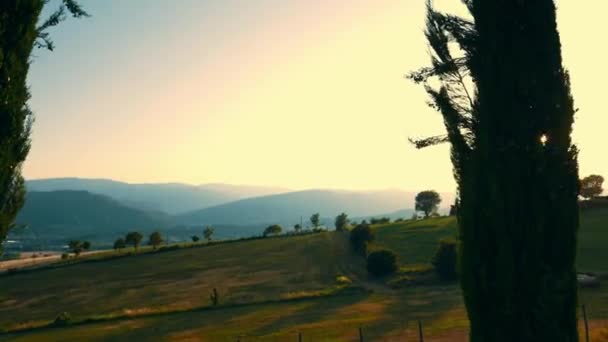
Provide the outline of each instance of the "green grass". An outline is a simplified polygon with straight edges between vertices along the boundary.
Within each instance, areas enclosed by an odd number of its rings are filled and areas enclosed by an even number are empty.
[[[415,221],[407,221],[400,223],[393,223],[385,225],[376,226],[374,230],[376,237],[375,244],[392,249],[398,256],[398,260],[401,265],[416,264],[429,264],[436,250],[438,242],[441,238],[452,236],[456,236],[457,227],[455,219],[451,217],[441,217]]]
[[[581,220],[581,224],[578,236],[578,245],[577,266],[580,271],[591,272],[608,273],[608,208],[600,208],[596,209],[590,209],[582,211]]]
[[[209,295],[214,287],[218,289],[223,304],[260,302],[288,297],[292,298],[294,293],[314,293],[335,285],[337,275],[345,269],[344,265],[357,264],[347,247],[344,236],[327,233],[280,239],[259,240],[211,246],[203,248],[190,248],[160,253],[152,253],[92,263],[85,262],[0,277],[0,327],[8,328],[53,320],[58,313],[66,311],[76,318],[100,315],[115,315],[184,309],[210,305]]]
[[[420,318],[425,319],[428,324],[427,336],[440,336],[450,332],[456,326],[462,326],[466,320],[463,312],[454,308],[460,305],[458,291],[455,286],[440,286],[431,288],[418,288],[403,294],[384,295],[360,293],[347,296],[339,296],[294,302],[267,304],[209,311],[190,312],[135,319],[103,322],[60,329],[49,329],[8,336],[6,340],[17,341],[112,341],[137,340],[235,341],[238,335],[242,341],[281,341],[296,338],[298,332],[303,332],[304,341],[336,341],[355,340],[359,327],[363,327],[365,336],[370,340],[388,336],[408,338],[415,337],[415,321]],[[450,313],[452,320],[446,320],[445,313]]]
[[[229,243],[201,248],[188,248],[160,253],[149,253],[117,259],[78,263],[0,277],[0,324],[6,328],[46,324],[63,310],[80,320],[93,317],[101,321],[60,328],[44,328],[0,336],[0,340],[21,341],[118,341],[127,340],[208,341],[241,340],[270,341],[295,340],[298,332],[303,332],[304,341],[336,341],[355,340],[361,325],[367,340],[406,340],[415,339],[416,321],[422,319],[429,340],[464,341],[468,324],[458,285],[427,282],[411,285],[407,280],[420,274],[428,274],[430,261],[441,238],[456,235],[456,221],[452,218],[435,218],[376,226],[374,248],[390,248],[399,255],[400,271],[393,279],[375,280],[367,277],[363,258],[351,253],[346,234],[333,233]],[[579,238],[579,270],[605,273],[608,269],[608,208],[584,211]],[[590,318],[597,323],[592,336],[601,336],[600,326],[608,319],[608,278],[600,288],[580,290],[580,302],[587,304]],[[213,286],[220,290],[222,306],[210,310],[208,296]],[[390,287],[386,284],[402,283],[406,285]],[[363,287],[366,291],[344,291]]]

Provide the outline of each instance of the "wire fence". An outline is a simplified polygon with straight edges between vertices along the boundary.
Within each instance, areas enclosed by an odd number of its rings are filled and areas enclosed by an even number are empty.
[[[287,335],[275,336],[277,337],[267,336],[263,337],[242,335],[234,337],[233,341],[240,342],[257,342],[262,341],[281,342],[285,341],[302,342],[336,341],[353,342],[366,342],[371,341],[375,342],[379,341],[384,342],[398,341],[407,342],[464,342],[468,341],[468,329],[456,329],[433,334],[427,336],[424,329],[424,322],[420,320],[415,322],[411,322],[404,324],[403,328],[396,332],[384,332],[373,329],[368,329],[363,326],[353,330],[352,333],[341,334],[340,336],[331,336],[331,333],[326,331],[313,331],[297,332]],[[595,327],[595,329],[602,332],[601,336],[597,340],[593,340],[592,331],[588,318],[588,310],[586,305],[580,306],[579,333],[581,342],[603,342],[608,341],[608,325]]]

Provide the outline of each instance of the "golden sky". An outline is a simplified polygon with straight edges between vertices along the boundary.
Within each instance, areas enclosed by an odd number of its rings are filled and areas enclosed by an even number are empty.
[[[57,48],[52,54],[38,49],[30,75],[33,108],[37,116],[32,151],[23,171],[28,178],[64,177],[68,176],[109,178],[132,182],[183,182],[195,184],[213,182],[279,186],[297,189],[314,188],[372,189],[385,188],[454,190],[447,145],[418,151],[407,142],[407,138],[443,133],[441,117],[426,106],[424,90],[404,79],[402,75],[428,63],[428,51],[423,36],[424,0],[208,0],[82,1],[93,18],[67,22],[53,32]],[[571,71],[576,105],[580,107],[575,128],[575,140],[581,149],[581,174],[598,173],[608,176],[608,163],[602,138],[608,121],[603,113],[604,80],[608,78],[608,70],[603,68],[606,1],[558,1],[565,66]],[[463,11],[459,0],[441,0],[436,3],[447,10]]]

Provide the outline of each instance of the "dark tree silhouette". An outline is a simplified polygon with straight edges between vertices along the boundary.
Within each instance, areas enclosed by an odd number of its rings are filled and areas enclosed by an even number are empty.
[[[71,13],[74,17],[88,16],[74,0],[63,0],[62,4],[41,26],[37,26],[41,12],[47,1],[43,0],[22,0],[20,1],[0,1],[0,242],[4,240],[9,230],[13,227],[15,217],[25,202],[25,189],[24,180],[21,173],[21,167],[30,150],[30,135],[33,119],[33,115],[27,103],[30,97],[26,81],[30,64],[30,57],[34,46],[43,47],[52,50],[53,45],[49,35],[47,29],[58,24],[66,18],[67,12]]]
[[[432,260],[432,263],[434,267],[436,272],[441,279],[450,281],[457,279],[457,240],[451,238],[448,238],[440,240],[438,249]]]
[[[300,233],[302,230],[302,226],[300,224],[296,224],[295,226],[294,224],[294,229],[295,233]]]
[[[162,234],[161,236],[160,232],[156,231],[157,232],[153,232],[149,237],[149,245],[150,245],[155,249],[160,245],[163,243]]]
[[[313,228],[317,229],[320,225],[320,215],[319,213],[315,213],[310,217],[310,221],[313,226]]]
[[[571,142],[571,131],[575,113],[568,74],[562,65],[560,40],[557,28],[554,0],[519,1],[507,0],[464,0],[473,21],[437,12],[429,2],[426,33],[432,52],[432,65],[409,75],[414,81],[424,83],[433,107],[442,114],[447,134],[414,141],[419,148],[443,142],[451,143],[451,155],[459,197],[458,219],[460,232],[460,277],[469,318],[471,341],[577,341],[576,309],[577,293],[575,264],[576,238],[579,223],[578,200],[579,187],[577,149]],[[430,78],[438,80],[439,88],[427,82]]]
[[[367,258],[367,269],[369,273],[377,277],[382,277],[390,275],[397,271],[397,257],[395,253],[389,250],[377,250],[370,253]]]
[[[353,248],[355,252],[361,255],[365,256],[367,252],[367,247],[369,243],[373,241],[375,237],[373,232],[371,228],[364,220],[362,223],[354,227],[350,233],[350,241]]]
[[[348,217],[348,215],[344,213],[342,213],[336,217],[335,222],[335,227],[337,231],[344,231],[346,228],[349,222]]]
[[[432,214],[437,212],[439,204],[441,203],[441,199],[439,194],[435,191],[423,191],[418,194],[415,199],[415,210],[424,212],[425,218],[427,218]]]
[[[126,248],[126,243],[124,239],[122,238],[118,238],[114,243],[113,247],[116,251],[120,252],[122,249]]]
[[[603,193],[603,188],[604,178],[599,175],[590,175],[590,176],[583,178],[580,183],[581,188],[580,189],[580,196],[586,199],[591,199],[600,195]]]
[[[134,249],[137,249],[143,238],[142,234],[138,232],[130,232],[126,235],[125,239],[125,243],[128,245],[132,245]]]
[[[212,239],[212,237],[214,233],[214,228],[210,226],[206,226],[203,232],[204,237],[209,243]]]
[[[282,227],[279,225],[275,225],[268,226],[264,231],[263,235],[266,236],[272,235],[276,235],[281,234],[282,230]]]

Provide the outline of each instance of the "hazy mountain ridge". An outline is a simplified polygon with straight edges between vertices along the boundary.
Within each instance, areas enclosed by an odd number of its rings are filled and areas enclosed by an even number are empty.
[[[39,236],[67,236],[110,235],[132,229],[153,230],[169,225],[172,217],[162,212],[146,211],[128,207],[117,201],[107,196],[82,191],[66,190],[59,191],[39,192],[32,191],[27,194],[26,203],[16,219],[16,224],[27,226]]]
[[[214,184],[192,185],[178,183],[144,183],[134,184],[105,179],[61,178],[48,179],[28,180],[26,184],[28,191],[47,191],[70,190],[89,191],[87,192],[108,196],[133,208],[148,210],[163,211],[169,214],[176,214],[227,203],[240,199],[290,191],[282,188]]]
[[[373,217],[410,218],[413,211],[416,192],[393,190],[371,191],[318,190],[296,191],[242,199],[208,207],[205,205],[221,199],[225,200],[257,192],[286,190],[285,189],[214,184],[195,186],[175,183],[167,184],[130,184],[101,179],[94,180],[64,178],[58,179],[28,181],[28,194],[25,205],[17,219],[17,224],[29,226],[28,234],[63,243],[72,238],[87,238],[98,242],[109,243],[129,230],[138,230],[146,234],[158,229],[175,241],[186,240],[193,235],[202,235],[203,225],[210,224],[216,227],[216,238],[242,237],[260,234],[265,226],[271,224],[281,224],[287,230],[301,221],[305,227],[310,226],[309,217],[316,212],[320,213],[322,224],[332,228],[334,217],[343,212],[356,221]],[[173,204],[174,212],[180,212],[178,204],[189,201],[186,208],[197,208],[182,214],[168,214],[151,205],[146,206],[136,200],[162,197],[165,203],[178,199]],[[442,208],[449,207],[454,196],[450,194],[443,194]]]
[[[352,217],[367,217],[380,215],[414,207],[414,193],[395,190],[364,192],[333,190],[307,190],[295,192],[245,199],[217,206],[194,211],[176,216],[176,220],[181,223],[196,224],[212,224],[216,223],[233,224],[257,224],[270,223],[291,224],[300,223],[300,216],[306,224],[311,214],[319,212],[322,218],[332,218],[344,211]]]

